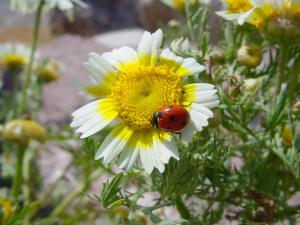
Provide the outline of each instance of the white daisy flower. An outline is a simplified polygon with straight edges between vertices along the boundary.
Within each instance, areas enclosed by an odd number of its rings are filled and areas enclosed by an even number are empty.
[[[214,116],[211,109],[218,104],[217,91],[213,85],[205,83],[184,84],[184,76],[196,74],[204,70],[204,66],[200,65],[194,58],[184,58],[177,56],[167,48],[161,51],[160,48],[164,34],[159,30],[152,34],[148,32],[144,33],[136,51],[129,47],[123,47],[104,54],[91,53],[88,61],[84,65],[95,84],[87,90],[100,98],[80,108],[74,112],[71,127],[77,128],[76,132],[81,133],[81,138],[86,138],[98,132],[107,126],[114,125],[113,129],[104,141],[96,153],[95,158],[97,160],[102,158],[104,163],[109,163],[119,155],[118,162],[119,167],[129,171],[139,158],[144,168],[150,174],[155,167],[161,172],[165,170],[165,165],[172,157],[178,160],[179,156],[172,132],[167,132],[154,128],[152,122],[153,116],[161,107],[171,105],[183,105],[189,112],[190,120],[187,126],[181,130],[181,138],[186,141],[191,141],[194,133],[201,130],[208,125],[208,119]]]
[[[223,0],[225,7],[226,5],[226,10],[216,12],[216,14],[222,17],[227,20],[232,21],[237,21],[241,15],[242,15],[249,10],[253,8],[253,3],[250,1],[252,0]]]
[[[25,14],[33,13],[37,9],[39,2],[38,0],[11,0],[11,8],[12,10],[20,13]],[[85,7],[88,5],[87,4],[80,0],[44,0],[45,2],[45,4],[48,9],[57,8],[62,11],[67,11],[72,10],[75,4],[77,4],[83,7]]]
[[[0,63],[2,67],[9,68],[13,68],[22,69],[29,62],[30,54],[30,49],[23,45],[18,43],[15,44],[11,43],[6,43],[1,46],[0,47]]]

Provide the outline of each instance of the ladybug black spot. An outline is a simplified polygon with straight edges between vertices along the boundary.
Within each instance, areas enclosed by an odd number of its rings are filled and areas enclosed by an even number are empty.
[[[168,108],[171,109],[173,108],[173,105],[169,105]]]
[[[171,115],[170,117],[169,115],[169,120],[173,122],[175,121],[175,119],[173,115]]]

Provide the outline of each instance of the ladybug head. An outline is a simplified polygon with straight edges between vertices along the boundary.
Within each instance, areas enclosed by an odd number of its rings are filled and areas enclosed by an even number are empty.
[[[160,113],[156,112],[153,114],[152,121],[152,125],[154,129],[158,129],[158,126],[159,114]]]

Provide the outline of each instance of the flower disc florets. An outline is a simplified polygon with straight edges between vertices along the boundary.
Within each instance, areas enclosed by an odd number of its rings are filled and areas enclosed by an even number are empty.
[[[161,107],[164,105],[179,104],[181,100],[182,90],[182,79],[166,66],[145,66],[133,64],[124,68],[119,76],[113,89],[112,90],[112,97],[115,101],[120,118],[127,124],[137,129],[148,129],[152,127],[151,122],[153,114]]]

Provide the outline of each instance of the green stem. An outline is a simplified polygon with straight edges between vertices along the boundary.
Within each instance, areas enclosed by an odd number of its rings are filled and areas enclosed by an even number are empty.
[[[284,72],[285,68],[286,61],[287,59],[288,49],[285,43],[281,43],[279,50],[278,69],[277,68],[278,78],[276,90],[276,93],[279,94],[281,90],[282,83],[284,82],[285,74]]]
[[[13,196],[15,201],[17,201],[19,196],[20,191],[22,183],[22,170],[24,155],[25,151],[25,147],[23,145],[19,145],[19,147],[17,153],[17,159],[16,170],[13,182]]]
[[[300,57],[298,56],[295,61],[294,64],[294,66],[292,72],[289,76],[288,93],[289,107],[288,111],[289,125],[291,129],[292,133],[292,137],[294,137],[295,137],[295,130],[296,130],[293,118],[293,105],[295,101],[295,94],[297,90],[298,78],[300,71]],[[293,145],[295,144],[294,142],[294,138],[293,139]]]
[[[190,8],[189,6],[190,2],[188,1],[186,2],[185,3],[185,8],[186,20],[188,28],[191,34],[192,41],[196,43],[196,39],[193,26],[192,23],[192,21],[190,19]]]
[[[191,216],[188,209],[185,205],[180,197],[179,197],[175,200],[175,204],[178,211],[182,218],[185,219],[189,220],[191,217]]]
[[[44,4],[44,0],[40,0],[39,3],[35,16],[35,22],[33,32],[31,47],[31,50],[29,63],[24,76],[24,80],[22,93],[21,106],[21,112],[26,112],[27,110],[27,99],[28,101],[27,91],[30,85],[30,83],[32,72],[34,60],[34,58],[37,46],[39,32],[40,28],[40,24],[42,15],[42,12]]]
[[[102,172],[102,170],[96,170],[88,177],[87,181],[85,181],[81,184],[68,195],[66,197],[53,211],[51,215],[52,217],[56,217],[60,215],[78,196],[87,189],[92,181],[98,177]]]

